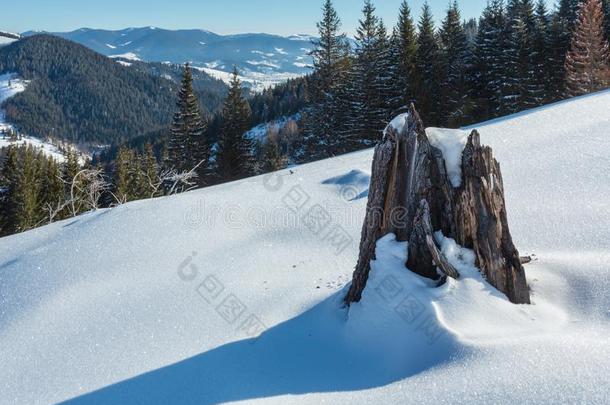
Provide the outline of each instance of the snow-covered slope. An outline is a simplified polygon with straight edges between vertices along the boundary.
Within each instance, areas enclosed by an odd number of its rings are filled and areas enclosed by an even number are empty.
[[[168,198],[133,203],[114,209],[101,211],[0,240],[0,402],[9,404],[72,403],[212,404],[239,401],[274,403],[603,403],[610,389],[610,209],[609,205],[610,91],[477,126],[502,163],[512,234],[521,253],[535,253],[539,259],[526,267],[534,305],[514,306],[484,282],[473,267],[472,254],[437,234],[445,252],[465,276],[438,289],[402,269],[406,247],[389,236],[378,242],[377,258],[363,300],[348,311],[340,306],[356,260],[372,154],[370,150],[302,166],[270,176],[259,177]]]

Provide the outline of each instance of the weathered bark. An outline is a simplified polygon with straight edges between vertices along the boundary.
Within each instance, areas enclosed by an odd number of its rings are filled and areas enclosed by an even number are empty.
[[[395,146],[392,139],[388,138],[375,148],[366,214],[362,231],[360,246],[360,253],[357,265],[353,277],[352,286],[346,302],[350,303],[360,301],[362,292],[366,285],[368,279],[370,268],[370,261],[375,259],[375,249],[377,240],[383,236],[382,229],[388,229],[384,226],[385,216],[384,218],[386,197],[388,193],[389,162],[391,162],[393,153]]]
[[[457,225],[455,238],[458,243],[474,250],[477,258],[477,265],[490,283],[499,290],[505,293],[513,303],[530,303],[529,292],[524,271],[519,254],[513,243],[508,225],[502,176],[499,163],[494,159],[491,148],[481,146],[479,132],[473,131],[464,150],[462,163],[463,183],[455,197],[455,220]]]
[[[417,213],[414,220],[414,225],[409,242],[409,246],[414,248],[409,251],[410,256],[407,265],[408,268],[415,268],[419,269],[418,273],[433,279],[437,279],[439,275],[436,269],[438,269],[446,276],[458,279],[460,276],[458,272],[448,261],[441,252],[434,239],[432,226],[430,216],[430,209],[427,201],[424,198],[420,203]],[[423,274],[422,269],[424,269],[427,274]]]
[[[481,146],[479,134],[473,130],[463,154],[463,183],[458,189],[451,186],[441,151],[430,144],[421,121],[412,105],[404,127],[400,134],[390,126],[383,140],[375,150],[367,211],[362,233],[359,257],[351,287],[345,300],[348,305],[360,300],[370,272],[370,261],[375,259],[376,241],[388,233],[395,233],[398,240],[409,242],[407,267],[412,271],[425,277],[436,279],[440,277],[439,271],[446,276],[458,278],[459,274],[443,255],[434,240],[433,231],[440,230],[445,236],[454,238],[458,244],[475,251],[478,267],[490,283],[504,293],[515,303],[529,303],[529,292],[518,252],[514,246],[507,224],[502,178],[499,165],[493,156],[490,148]]]

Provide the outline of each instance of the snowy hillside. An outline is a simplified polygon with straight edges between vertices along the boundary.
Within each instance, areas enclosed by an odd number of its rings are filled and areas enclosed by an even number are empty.
[[[58,148],[51,144],[34,137],[23,137],[17,141],[11,141],[7,136],[7,131],[14,129],[6,120],[4,111],[0,108],[0,148],[5,147],[11,144],[18,144],[27,143],[41,150],[46,154],[54,158],[59,161],[63,161],[64,155]],[[27,81],[20,79],[15,73],[8,73],[0,75],[0,106],[1,108],[3,102],[19,93],[24,91],[27,85]]]
[[[286,37],[267,34],[254,34],[220,35],[204,30],[167,30],[155,27],[142,27],[113,31],[84,28],[69,32],[54,34],[79,43],[107,56],[152,62],[191,63],[197,67],[204,68],[206,72],[214,77],[228,82],[228,78],[234,66],[238,67],[245,83],[255,91],[259,91],[289,79],[308,74],[312,65],[310,54],[312,37],[305,35],[294,35]],[[28,32],[23,35],[31,35],[37,32]]]
[[[610,90],[476,126],[502,165],[512,235],[522,254],[535,254],[538,259],[526,267],[532,294],[532,306],[514,306],[484,281],[473,267],[472,253],[437,235],[444,251],[465,277],[438,288],[403,269],[406,248],[389,236],[379,241],[370,281],[362,301],[348,311],[340,306],[356,260],[373,153],[365,151],[297,167],[283,172],[162,199],[138,202],[86,215],[0,240],[0,403],[13,404],[81,403],[212,404],[231,402],[331,404],[396,403],[604,403],[610,388],[610,183],[608,179],[610,148]]]

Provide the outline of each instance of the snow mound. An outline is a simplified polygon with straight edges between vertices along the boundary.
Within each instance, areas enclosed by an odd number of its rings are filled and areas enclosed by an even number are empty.
[[[456,188],[461,186],[462,182],[462,155],[471,131],[456,129],[435,128],[431,127],[426,129],[426,134],[432,146],[441,150],[445,162],[447,173],[452,184]]]

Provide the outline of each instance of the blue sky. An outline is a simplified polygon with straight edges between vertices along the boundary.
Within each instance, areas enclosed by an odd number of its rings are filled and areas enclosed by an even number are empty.
[[[201,28],[222,34],[252,32],[264,32],[278,34],[315,33],[315,22],[319,19],[322,0],[107,0],[99,1],[71,0],[8,0],[0,7],[0,30],[19,32],[32,29],[51,31],[67,31],[83,27],[117,29],[133,26],[154,26],[171,29],[184,28]],[[335,5],[342,19],[344,31],[351,35],[355,32],[362,4],[360,0],[335,0]],[[389,26],[395,23],[401,0],[375,0],[375,4],[379,14]],[[488,0],[458,0],[465,18],[478,16]],[[439,22],[451,0],[428,0]],[[424,0],[410,0],[409,3],[417,18]]]

